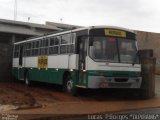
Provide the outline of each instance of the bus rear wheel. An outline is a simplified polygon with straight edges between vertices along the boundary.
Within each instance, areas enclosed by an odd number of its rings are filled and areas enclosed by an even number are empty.
[[[65,77],[64,84],[64,90],[71,95],[76,96],[77,94],[77,88],[73,86],[73,81],[70,75],[68,75]]]

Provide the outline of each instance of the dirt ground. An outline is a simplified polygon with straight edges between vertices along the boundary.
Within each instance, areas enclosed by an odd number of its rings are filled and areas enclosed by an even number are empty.
[[[53,115],[57,116],[68,115],[76,115],[89,114],[100,113],[111,112],[129,110],[143,108],[145,108],[160,107],[160,86],[159,88],[160,82],[160,76],[156,76],[156,95],[153,99],[145,100],[144,100],[137,98],[128,92],[131,92],[127,90],[81,90],[80,95],[75,97],[67,94],[62,91],[60,86],[53,85],[41,83],[34,83],[34,85],[30,87],[26,86],[23,82],[18,82],[0,83],[0,113],[6,113],[24,115],[30,115],[28,114],[36,115],[36,117],[41,115]]]

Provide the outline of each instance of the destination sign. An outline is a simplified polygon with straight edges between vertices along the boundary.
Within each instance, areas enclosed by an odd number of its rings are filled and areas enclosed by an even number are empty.
[[[126,37],[126,32],[124,31],[111,29],[104,29],[105,35],[108,36],[122,37]]]

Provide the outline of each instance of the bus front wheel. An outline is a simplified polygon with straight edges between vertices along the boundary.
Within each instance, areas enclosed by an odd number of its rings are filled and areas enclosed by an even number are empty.
[[[65,77],[64,84],[64,90],[71,95],[76,96],[77,94],[77,88],[73,86],[73,81],[70,75],[68,75]]]

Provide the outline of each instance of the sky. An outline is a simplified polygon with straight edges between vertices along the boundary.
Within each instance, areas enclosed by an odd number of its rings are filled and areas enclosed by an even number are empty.
[[[105,25],[109,25],[123,27],[136,30],[148,31],[152,32],[156,32],[160,33],[160,0],[17,0],[17,15],[16,19],[17,21],[21,21],[35,23],[45,24],[46,21],[57,22],[61,23],[68,24],[83,26]],[[15,0],[0,0],[0,19],[7,19],[14,20],[14,6]]]

